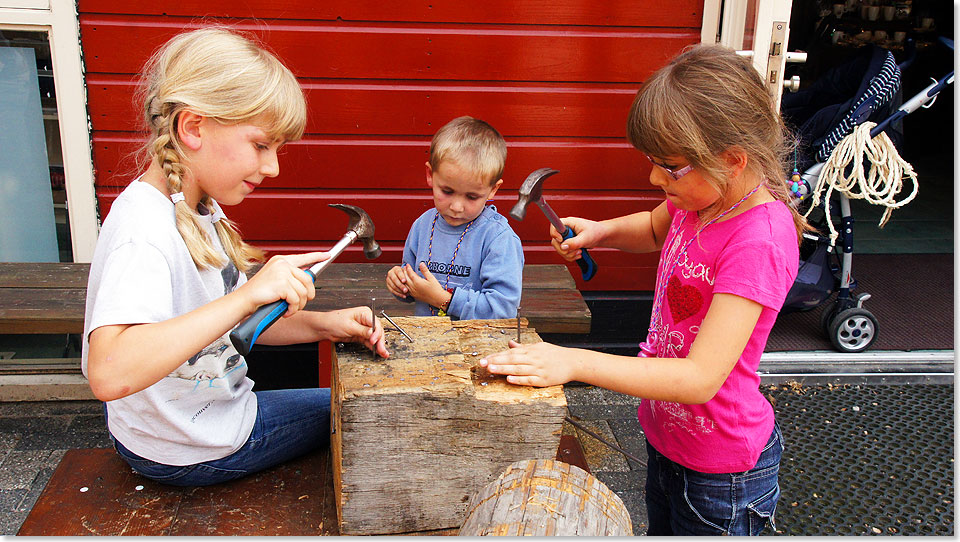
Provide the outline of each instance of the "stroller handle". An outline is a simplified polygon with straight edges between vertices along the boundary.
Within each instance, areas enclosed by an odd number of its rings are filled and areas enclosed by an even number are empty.
[[[950,71],[947,75],[931,84],[902,105],[895,113],[874,127],[870,133],[870,137],[875,137],[885,129],[893,122],[902,118],[934,100],[938,93],[948,85],[953,83],[954,77],[954,72]]]

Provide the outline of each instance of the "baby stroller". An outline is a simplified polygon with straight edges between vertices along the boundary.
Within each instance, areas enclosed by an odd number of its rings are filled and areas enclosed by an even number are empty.
[[[785,122],[794,127],[800,139],[796,171],[801,171],[800,180],[792,186],[798,207],[809,206],[812,187],[816,186],[825,164],[840,141],[858,126],[868,121],[878,123],[870,132],[871,139],[884,131],[896,146],[902,141],[901,119],[922,106],[929,106],[941,90],[953,81],[953,72],[930,85],[901,106],[900,71],[911,63],[913,56],[898,66],[889,51],[872,45],[862,48],[859,55],[850,62],[828,72],[809,88],[782,98],[782,112]],[[806,311],[827,303],[836,292],[835,300],[824,307],[820,321],[822,330],[836,350],[843,352],[863,352],[876,340],[878,325],[875,316],[862,306],[871,296],[866,293],[852,294],[857,285],[852,276],[853,250],[853,222],[849,197],[842,192],[835,192],[839,197],[840,220],[835,242],[821,234],[829,217],[826,212],[819,219],[815,217],[809,221],[819,232],[804,234],[797,277],[785,301],[782,312]],[[940,37],[942,43],[953,49],[952,41]]]

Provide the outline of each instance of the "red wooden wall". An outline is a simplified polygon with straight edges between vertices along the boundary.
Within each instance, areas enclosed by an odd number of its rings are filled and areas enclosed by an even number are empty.
[[[359,205],[372,216],[383,251],[380,262],[399,262],[406,233],[413,220],[433,204],[423,173],[431,135],[450,119],[465,113],[488,121],[504,135],[509,148],[503,187],[494,202],[505,216],[516,201],[518,187],[530,172],[544,166],[560,170],[547,181],[545,197],[560,216],[575,215],[603,219],[653,207],[662,196],[648,184],[649,165],[625,140],[625,118],[634,94],[646,77],[685,46],[699,41],[703,0],[644,1],[626,0],[489,0],[482,2],[443,0],[381,2],[373,0],[151,0],[79,0],[80,26],[92,123],[96,187],[102,218],[117,194],[136,172],[127,156],[138,142],[132,96],[138,71],[150,53],[175,33],[213,21],[257,34],[297,75],[306,91],[310,118],[304,139],[286,146],[279,175],[227,213],[239,223],[246,239],[274,253],[327,249],[345,233],[346,217],[326,204],[339,202]],[[581,282],[576,265],[569,267],[584,290],[652,290],[656,256],[593,250],[600,271],[590,283]],[[531,209],[523,223],[509,219],[524,243],[528,263],[561,263],[547,241],[548,224],[541,212]],[[363,261],[359,247],[351,247],[338,262]]]

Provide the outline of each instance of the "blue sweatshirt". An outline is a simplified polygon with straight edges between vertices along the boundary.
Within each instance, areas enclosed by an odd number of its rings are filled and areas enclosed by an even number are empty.
[[[408,264],[419,273],[419,262],[426,262],[427,267],[440,284],[454,293],[446,313],[453,319],[491,319],[516,317],[521,295],[524,258],[520,240],[509,225],[506,218],[498,213],[494,205],[487,205],[481,213],[469,226],[469,230],[463,235],[468,224],[452,227],[433,209],[428,210],[415,221],[408,234],[404,248],[403,265]],[[415,316],[428,316],[437,313],[428,303],[416,301]],[[431,231],[433,235],[432,252],[430,248]],[[415,301],[409,295],[404,301]],[[458,242],[460,247],[454,255]]]

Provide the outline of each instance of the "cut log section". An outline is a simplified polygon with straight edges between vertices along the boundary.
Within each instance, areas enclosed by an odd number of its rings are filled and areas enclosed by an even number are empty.
[[[375,358],[369,350],[356,344],[337,345],[332,366],[332,448],[336,500],[341,534],[386,534],[454,528],[461,526],[470,497],[515,461],[532,458],[553,459],[557,451],[567,406],[562,386],[535,388],[508,384],[503,376],[492,375],[476,364],[483,356],[506,349],[510,339],[516,339],[517,319],[452,321],[445,317],[398,317],[393,319],[415,342],[411,342],[385,322],[389,359]],[[540,342],[540,337],[520,319],[523,343]]]
[[[486,486],[471,499],[465,520],[459,532],[460,536],[631,536],[633,532],[629,514],[621,499],[594,476],[575,466],[553,460],[526,460],[513,463],[497,479]]]

